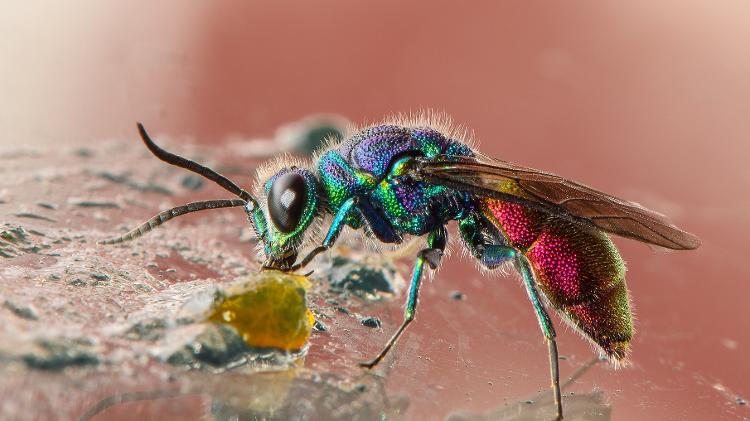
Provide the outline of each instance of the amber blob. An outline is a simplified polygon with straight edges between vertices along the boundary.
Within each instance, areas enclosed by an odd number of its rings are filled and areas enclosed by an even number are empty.
[[[272,348],[290,351],[299,350],[305,345],[310,335],[315,318],[307,306],[306,291],[310,284],[306,277],[274,271],[264,271],[252,280],[233,291],[213,309],[208,319],[213,322],[229,324],[238,331],[248,346],[258,348]]]

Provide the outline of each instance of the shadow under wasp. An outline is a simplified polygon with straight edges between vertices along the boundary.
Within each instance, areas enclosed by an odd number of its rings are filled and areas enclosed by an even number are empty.
[[[198,173],[240,198],[196,202],[166,210],[125,235],[100,243],[115,244],[137,238],[164,222],[189,212],[228,207],[243,207],[255,231],[265,259],[264,268],[290,272],[303,268],[317,255],[331,248],[345,226],[362,230],[378,243],[402,245],[409,236],[426,237],[426,246],[417,255],[408,293],[403,322],[376,357],[360,365],[371,369],[381,361],[415,317],[419,290],[425,265],[434,270],[440,264],[447,242],[446,224],[456,220],[463,245],[485,270],[512,264],[520,274],[548,347],[553,394],[559,420],[562,413],[556,333],[546,308],[553,309],[612,362],[619,363],[626,359],[633,330],[624,262],[608,234],[612,234],[679,251],[698,248],[699,239],[671,224],[663,215],[558,176],[485,156],[470,146],[469,136],[453,127],[447,118],[428,114],[415,118],[403,118],[365,128],[339,141],[332,141],[309,162],[294,163],[283,157],[261,168],[253,195],[215,171],[158,147],[139,122],[138,128],[145,145],[159,160]]]

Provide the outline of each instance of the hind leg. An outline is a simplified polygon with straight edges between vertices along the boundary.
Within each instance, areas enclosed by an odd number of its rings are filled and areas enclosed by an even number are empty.
[[[555,338],[556,333],[548,314],[545,309],[540,299],[540,295],[536,287],[536,282],[530,265],[525,257],[519,254],[516,260],[516,265],[522,276],[530,300],[535,310],[540,327],[548,345],[550,363],[551,385],[553,390],[557,413],[557,419],[559,420],[563,418],[559,377],[559,360],[557,347]]]
[[[553,390],[558,420],[563,418],[559,377],[559,359],[555,337],[556,333],[548,314],[545,309],[540,297],[532,269],[525,256],[519,251],[509,246],[492,244],[485,244],[485,237],[481,232],[477,223],[472,218],[459,222],[459,230],[466,245],[474,257],[478,259],[483,266],[492,269],[512,260],[515,264],[522,277],[530,300],[534,308],[537,319],[548,346],[548,350],[550,362],[551,386]]]

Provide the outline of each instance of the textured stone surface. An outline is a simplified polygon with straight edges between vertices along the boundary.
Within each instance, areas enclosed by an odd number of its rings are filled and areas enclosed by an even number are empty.
[[[112,142],[90,147],[56,151],[10,152],[0,156],[4,177],[0,182],[0,212],[6,217],[0,228],[0,392],[4,397],[0,410],[1,419],[73,418],[92,415],[118,402],[144,399],[155,402],[156,413],[196,414],[191,403],[175,410],[169,397],[193,402],[196,391],[212,398],[207,411],[217,417],[233,413],[258,416],[307,414],[349,419],[352,414],[378,415],[406,408],[405,399],[386,406],[378,395],[359,392],[342,373],[304,369],[305,343],[315,320],[303,304],[309,304],[319,322],[315,333],[328,336],[329,325],[358,326],[357,314],[345,315],[328,306],[326,300],[339,300],[342,305],[356,310],[364,302],[329,291],[326,283],[333,266],[329,257],[322,256],[311,283],[299,281],[279,289],[266,301],[252,298],[255,290],[267,295],[269,288],[257,290],[270,275],[257,276],[258,267],[245,216],[241,210],[210,211],[172,221],[136,241],[117,246],[100,246],[96,242],[130,229],[165,207],[227,194],[153,158],[133,138],[133,142]],[[227,174],[245,184],[250,183],[253,165],[230,157],[223,157],[222,168],[242,168],[242,172]],[[253,347],[259,333],[300,351],[289,353]],[[210,323],[212,311],[222,322],[223,302],[247,322],[243,325]],[[280,318],[298,317],[301,329],[285,331]],[[375,262],[368,269],[376,276],[394,276],[392,265],[379,270]],[[180,152],[192,156],[198,152],[183,148]],[[231,376],[225,382],[212,376]],[[379,291],[372,290],[368,295],[375,299]],[[390,292],[398,288],[381,285]]]
[[[409,274],[419,242],[396,254],[361,250],[362,239],[345,232],[339,248],[315,260],[307,301],[318,324],[301,355],[244,348],[237,332],[201,323],[219,294],[239,279],[257,274],[258,264],[245,214],[239,209],[208,211],[171,221],[134,243],[112,247],[96,246],[96,241],[125,231],[165,208],[197,200],[228,197],[211,183],[184,183],[187,172],[164,165],[148,154],[134,136],[127,141],[106,141],[90,147],[30,150],[17,147],[0,153],[0,392],[0,419],[70,419],[97,414],[99,419],[186,419],[245,416],[292,418],[308,416],[329,419],[375,418],[374,414],[408,418],[492,419],[507,416],[520,420],[550,417],[546,349],[524,292],[512,276],[477,272],[474,262],[450,257],[434,279],[423,282],[416,320],[374,373],[363,372],[356,364],[375,356],[403,318],[403,281]],[[747,414],[745,379],[746,318],[736,317],[740,290],[715,286],[742,280],[741,246],[718,248],[719,236],[696,254],[659,254],[623,241],[638,318],[632,367],[615,371],[601,363],[564,388],[564,402],[570,413],[591,418],[637,419],[645,412],[661,419],[723,419],[734,419]],[[259,149],[234,146],[201,149],[159,138],[170,149],[213,165],[244,186],[250,185]],[[566,379],[593,357],[588,345],[554,317],[558,329],[562,379]],[[371,317],[381,320],[380,328],[368,328],[359,321]],[[716,268],[731,269],[731,276],[716,278]]]

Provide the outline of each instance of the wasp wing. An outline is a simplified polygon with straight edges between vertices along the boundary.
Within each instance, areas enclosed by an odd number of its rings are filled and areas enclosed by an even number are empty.
[[[675,250],[696,249],[701,241],[695,236],[676,227],[663,215],[645,208],[638,204],[620,199],[550,173],[479,155],[472,157],[441,156],[427,160],[420,160],[413,170],[415,178],[484,196],[518,203],[547,212],[551,214],[593,226],[608,233]]]

